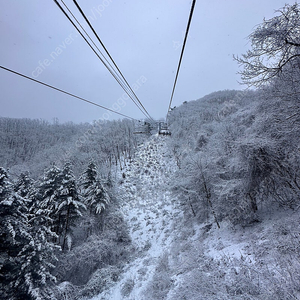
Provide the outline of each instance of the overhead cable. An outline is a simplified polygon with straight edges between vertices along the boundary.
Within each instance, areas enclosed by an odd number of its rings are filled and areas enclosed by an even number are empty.
[[[193,0],[191,8],[190,13],[186,30],[185,36],[181,53],[178,66],[176,75],[175,80],[173,87],[173,88],[169,105],[167,114],[167,116],[170,110],[174,94],[175,89],[177,82],[179,72],[183,56],[188,35],[191,22],[194,10],[195,4],[196,4],[196,0]]]
[[[144,110],[149,117],[149,118],[153,120],[152,118],[146,109],[137,96],[127,81],[117,65],[107,49],[101,40],[99,36],[93,27],[88,19],[80,6],[76,0],[73,0],[74,3],[87,23],[99,42],[114,65],[132,93],[138,102]]]
[[[79,29],[60,4],[57,0],[54,0],[54,1],[63,13],[75,28],[79,33],[85,41],[97,56],[101,61],[114,78],[119,84],[126,93],[130,98],[136,105],[143,114],[148,118],[148,117],[144,111],[135,103],[135,101],[132,96],[128,91],[122,82],[117,76],[117,75],[113,73],[113,72],[105,62],[96,51],[92,46],[87,39]]]
[[[139,121],[139,120],[113,110],[105,107],[96,103],[73,94],[58,88],[30,77],[2,66],[0,66],[0,68],[4,69],[5,70],[27,79],[35,82],[50,88],[78,99],[85,102],[101,108],[116,114],[123,116],[123,117],[137,121]]]
[[[57,0],[54,0],[54,1],[58,6],[60,9],[72,24],[80,34],[85,41],[97,56],[105,66],[111,74],[119,84],[129,97],[134,101],[131,95],[129,94],[124,85],[108,66],[99,55],[79,29],[76,25],[64,10]],[[148,117],[141,108],[137,105],[137,106],[144,115],[148,118]]]
[[[116,72],[111,64],[107,59],[99,48],[95,43],[93,40],[81,24],[69,8],[65,3],[63,0],[60,2],[62,2],[70,14],[74,19],[92,43],[102,56],[103,58],[107,63],[110,67],[111,69],[120,80],[121,82],[122,80],[122,79],[120,75]]]

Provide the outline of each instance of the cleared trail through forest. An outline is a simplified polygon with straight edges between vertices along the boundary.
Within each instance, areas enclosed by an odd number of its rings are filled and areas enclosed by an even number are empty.
[[[113,300],[128,299],[132,300],[137,299],[147,299],[146,293],[153,281],[153,277],[155,270],[159,267],[173,240],[176,236],[176,220],[183,217],[177,200],[171,197],[169,185],[170,185],[170,176],[176,168],[176,164],[172,156],[167,149],[166,142],[167,137],[159,136],[154,136],[140,146],[134,159],[118,176],[122,182],[119,186],[118,196],[122,198],[121,203],[122,211],[130,229],[130,235],[133,243],[136,249],[136,258],[126,266],[125,270],[117,284],[96,297],[92,300],[108,299]]]

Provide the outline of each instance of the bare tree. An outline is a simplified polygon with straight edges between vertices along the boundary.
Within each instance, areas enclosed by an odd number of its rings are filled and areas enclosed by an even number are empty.
[[[269,20],[264,20],[263,23],[259,25],[249,37],[252,49],[248,51],[240,57],[233,57],[237,62],[245,68],[240,72],[243,83],[252,86],[258,87],[270,83],[272,79],[284,73],[285,68],[295,68],[299,69],[300,63],[300,8],[298,2],[293,5],[286,4],[282,9],[275,11],[280,14]]]

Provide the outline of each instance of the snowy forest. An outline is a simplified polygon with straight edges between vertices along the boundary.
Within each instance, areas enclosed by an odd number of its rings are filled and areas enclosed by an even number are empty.
[[[243,90],[229,90],[217,91],[197,100],[183,99],[181,106],[171,108],[168,124],[171,135],[160,135],[153,129],[150,134],[135,134],[137,123],[131,120],[99,121],[83,124],[48,122],[40,120],[0,118],[0,246],[0,298],[11,300],[76,300],[125,299],[154,300],[158,299],[179,300],[232,300],[236,299],[287,300],[300,299],[300,225],[299,221],[300,173],[300,150],[299,145],[300,123],[300,5],[286,5],[278,15],[254,28],[249,37],[251,50],[233,59],[241,66],[241,81],[249,87]]]

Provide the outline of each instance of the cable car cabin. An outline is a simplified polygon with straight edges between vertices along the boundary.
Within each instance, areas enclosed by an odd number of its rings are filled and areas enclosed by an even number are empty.
[[[159,122],[158,125],[158,134],[161,135],[171,135],[171,133],[168,128],[168,126],[166,122]]]

